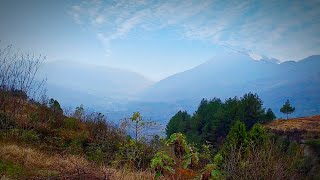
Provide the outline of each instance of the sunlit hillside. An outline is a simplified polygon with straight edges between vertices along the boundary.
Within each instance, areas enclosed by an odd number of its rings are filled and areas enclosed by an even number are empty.
[[[272,130],[277,131],[291,132],[296,131],[303,131],[306,133],[311,133],[318,134],[319,137],[320,135],[320,115],[317,115],[313,116],[304,117],[296,118],[292,118],[287,120],[283,119],[275,121],[272,122],[265,126]]]

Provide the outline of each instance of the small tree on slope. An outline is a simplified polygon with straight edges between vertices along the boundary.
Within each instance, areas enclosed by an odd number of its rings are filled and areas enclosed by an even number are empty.
[[[288,119],[288,115],[294,112],[295,111],[295,107],[292,107],[289,101],[290,100],[287,100],[284,105],[280,108],[280,112],[286,114],[287,116],[287,121]]]

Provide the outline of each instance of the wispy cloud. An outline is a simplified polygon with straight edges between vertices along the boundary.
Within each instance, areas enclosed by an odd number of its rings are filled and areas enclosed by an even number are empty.
[[[181,29],[181,36],[190,39],[209,40],[213,43],[222,45],[227,44],[237,49],[244,49],[256,57],[260,57],[259,54],[278,58],[283,60],[296,59],[300,59],[307,56],[320,53],[320,1],[316,0],[302,1],[280,1],[276,0],[262,1],[255,0],[243,1],[187,0],[172,0],[168,1],[152,0],[116,0],[104,1],[97,0],[93,1],[84,1],[71,7],[70,14],[76,23],[93,28],[97,34],[97,36],[105,45],[109,50],[111,41],[117,39],[124,38],[135,29],[139,29],[147,31],[155,31],[162,28],[172,27]]]

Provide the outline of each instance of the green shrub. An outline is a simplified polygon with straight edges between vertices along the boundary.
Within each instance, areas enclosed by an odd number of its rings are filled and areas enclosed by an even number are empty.
[[[277,136],[276,138],[276,142],[275,140],[277,148],[283,152],[286,152],[290,144],[290,142],[288,138],[284,136]]]
[[[240,121],[236,121],[234,125],[231,128],[227,136],[227,138],[224,144],[223,143],[222,152],[223,156],[226,156],[230,154],[230,152],[234,150],[235,149],[240,149],[241,151],[241,153],[246,153],[248,149],[249,141],[248,134],[246,130],[246,127],[244,123]]]
[[[249,140],[249,142],[256,146],[261,146],[265,144],[266,144],[267,138],[268,138],[267,133],[265,129],[261,124],[257,123],[251,128],[251,129],[248,134]]]
[[[162,151],[158,152],[157,152],[151,161],[150,166],[154,169],[156,173],[156,177],[158,177],[165,174],[169,174],[173,172],[174,172],[173,166],[175,163],[173,159],[164,152]]]
[[[73,154],[77,154],[77,155],[82,153],[83,151],[83,141],[79,139],[75,140],[71,141],[72,142],[68,144],[68,149],[69,153]]]
[[[70,117],[72,118],[65,118],[64,122],[64,126],[66,129],[75,130],[77,128],[78,124],[78,120],[74,118]]]
[[[320,139],[313,139],[315,140],[310,140],[306,142],[306,144],[312,147],[319,156],[320,154]]]
[[[116,158],[114,160],[112,164],[118,167],[125,167],[131,169],[145,169],[149,167],[150,163],[151,160],[155,153],[152,147],[147,144],[148,143],[142,142],[136,142],[132,139],[128,139],[128,140],[123,142],[119,144],[119,148],[116,154]]]
[[[203,170],[201,172],[201,179],[205,179],[216,180],[224,179],[223,174],[220,169],[216,164],[207,164]]]
[[[2,112],[0,112],[0,131],[8,132],[9,130],[14,128],[16,126],[16,122],[11,118],[9,116]]]
[[[104,163],[104,162],[106,158],[106,154],[101,150],[103,149],[98,148],[96,149],[92,149],[91,151],[91,149],[86,152],[87,157],[90,161],[94,161],[96,163],[100,164]]]
[[[38,141],[40,138],[39,139],[40,135],[38,133],[33,130],[24,130],[23,132],[22,130],[21,136],[22,140],[27,143],[34,142]]]
[[[212,156],[213,158],[212,149],[212,145],[210,144],[203,144],[202,147],[202,151],[199,155],[200,161],[201,159],[202,164],[207,164],[212,163]]]
[[[295,142],[290,142],[287,149],[287,154],[290,155],[296,155],[294,154],[299,153],[300,149],[301,149],[299,145],[300,144],[298,144]]]
[[[5,161],[0,159],[0,175],[6,175],[12,178],[16,178],[23,177],[26,173],[26,171],[21,165],[13,163],[14,162]]]

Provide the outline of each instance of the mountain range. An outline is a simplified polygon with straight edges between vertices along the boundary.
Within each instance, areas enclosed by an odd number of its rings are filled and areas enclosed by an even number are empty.
[[[276,115],[281,116],[279,110],[281,106],[286,100],[290,100],[297,110],[294,116],[302,116],[320,113],[320,56],[311,56],[299,61],[287,61],[282,63],[278,63],[274,60],[264,59],[258,61],[252,59],[246,55],[233,53],[221,57],[217,57],[194,68],[181,73],[176,74],[160,81],[144,90],[140,95],[140,99],[145,101],[160,102],[177,102],[181,101],[190,102],[199,102],[203,98],[212,98],[217,97],[223,100],[230,97],[239,96],[249,92],[257,93],[264,102],[265,106],[272,108]]]
[[[231,53],[226,55],[212,58],[212,59],[198,66],[186,71],[175,74],[155,83],[136,73],[112,68],[80,65],[76,63],[62,62],[47,63],[42,70],[42,75],[47,75],[48,79],[48,95],[57,98],[64,105],[68,105],[73,106],[77,104],[83,104],[107,114],[111,119],[116,120],[129,115],[134,111],[139,111],[148,118],[166,123],[173,114],[180,110],[186,110],[193,113],[202,98],[212,98],[217,97],[223,100],[230,97],[239,96],[249,92],[257,93],[264,102],[265,107],[272,108],[277,116],[281,117],[279,110],[282,104],[288,99],[296,107],[296,111],[293,116],[300,116],[320,114],[320,56],[311,56],[299,61],[288,61],[281,63],[276,59],[269,59],[253,60],[249,56],[238,53]]]

